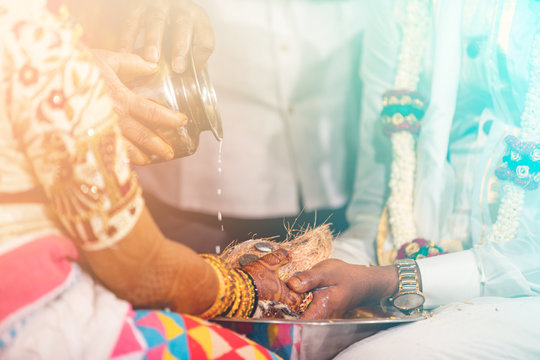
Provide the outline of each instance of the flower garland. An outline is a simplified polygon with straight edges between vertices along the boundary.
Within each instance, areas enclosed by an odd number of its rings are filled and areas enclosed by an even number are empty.
[[[419,132],[425,104],[421,96],[415,92],[421,70],[423,54],[427,44],[429,20],[429,0],[410,0],[407,4],[405,20],[403,26],[403,39],[401,45],[394,88],[400,90],[387,92],[383,97],[383,109],[381,117],[385,133],[391,136],[393,158],[389,183],[390,195],[387,203],[394,248],[397,252],[397,257],[435,256],[444,252],[432,242],[417,238],[417,232],[413,214],[413,197],[416,166],[415,134]],[[526,191],[538,188],[540,184],[540,142],[536,142],[540,137],[540,31],[536,31],[531,52],[530,83],[521,120],[522,129],[521,134],[523,140],[510,136],[506,138],[507,151],[503,159],[503,164],[496,172],[497,178],[508,181],[503,186],[503,195],[496,220],[486,240],[491,241],[507,241],[514,238],[518,229]]]
[[[392,231],[393,242],[396,249],[416,238],[417,232],[413,216],[413,204],[414,180],[416,167],[415,134],[419,131],[420,123],[424,113],[425,103],[422,97],[415,92],[418,84],[422,66],[423,55],[427,46],[430,22],[429,6],[431,0],[409,0],[406,7],[401,46],[398,61],[396,76],[394,82],[394,88],[399,90],[389,92],[384,95],[382,119],[387,134],[391,135],[392,151],[393,158],[389,183],[390,191],[388,202],[389,221]]]
[[[487,237],[488,242],[493,241],[500,242],[514,239],[518,230],[525,197],[525,192],[537,189],[540,182],[540,142],[536,142],[540,139],[540,31],[537,30],[534,38],[530,56],[530,79],[528,92],[526,96],[524,111],[521,117],[522,128],[520,133],[523,141],[511,135],[506,138],[507,150],[501,167],[496,170],[496,176],[502,180],[506,180],[503,186],[504,193],[498,210],[497,219]]]

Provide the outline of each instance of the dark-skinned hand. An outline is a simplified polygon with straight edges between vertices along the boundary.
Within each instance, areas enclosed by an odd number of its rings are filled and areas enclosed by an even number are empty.
[[[341,318],[345,312],[357,306],[380,302],[382,298],[392,295],[397,287],[397,272],[393,266],[377,267],[372,267],[352,265],[336,259],[330,259],[321,262],[309,270],[295,275],[288,280],[287,285],[296,292],[301,293],[313,291],[313,300],[308,308],[302,315],[302,319],[330,319]]]
[[[204,10],[190,0],[97,0],[90,2],[74,0],[66,0],[66,4],[74,18],[83,25],[88,45],[93,49],[103,77],[110,89],[116,111],[119,116],[119,123],[126,141],[129,159],[135,164],[142,165],[150,163],[149,154],[154,154],[165,160],[173,159],[173,148],[149,128],[162,128],[184,126],[187,121],[186,115],[171,110],[136,94],[127,87],[128,80],[149,75],[157,70],[156,64],[160,58],[163,47],[171,50],[171,66],[173,70],[180,73],[186,71],[189,52],[191,51],[197,68],[204,67],[214,48],[214,36],[210,21]],[[144,34],[140,45],[143,58],[132,54],[135,49],[137,37]],[[171,26],[169,43],[163,44],[163,37],[166,26]]]
[[[161,56],[163,45],[171,48],[171,66],[174,72],[183,73],[187,69],[189,51],[191,51],[197,68],[203,68],[214,49],[214,35],[209,18],[204,10],[191,0],[115,0],[125,3],[125,11],[121,19],[121,30],[118,45],[122,52],[132,52],[138,35],[144,29],[144,34],[142,54],[146,61],[157,62]],[[172,27],[171,32],[170,44],[162,44],[167,23]]]
[[[147,153],[153,153],[166,160],[172,159],[174,155],[172,147],[153,131],[148,128],[149,124],[156,127],[173,127],[184,126],[187,122],[187,118],[184,114],[173,111],[141,96],[128,89],[124,83],[135,76],[149,75],[157,70],[155,64],[145,61],[137,55],[113,52],[108,50],[93,50],[96,62],[110,91],[115,110],[119,117],[119,124],[123,135],[126,140],[129,158],[135,165],[144,165],[149,163],[150,159]]]
[[[280,267],[291,261],[291,253],[283,249],[279,249],[262,257],[260,259],[242,267],[245,270],[251,275],[255,282],[258,292],[259,300],[269,300],[281,302],[289,307],[292,311],[297,311],[304,296],[293,291],[279,278],[278,272]]]

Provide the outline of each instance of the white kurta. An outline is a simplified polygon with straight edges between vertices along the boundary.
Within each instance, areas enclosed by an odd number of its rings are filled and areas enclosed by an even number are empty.
[[[442,257],[418,260],[428,307],[482,295],[511,296],[537,295],[540,281],[536,264],[538,263],[539,189],[527,192],[519,228],[514,240],[501,243],[486,243],[486,238],[494,223],[501,195],[497,189],[501,182],[492,174],[500,164],[505,149],[504,136],[517,133],[529,76],[530,51],[538,17],[539,6],[527,1],[504,1],[470,0],[464,2],[462,9],[462,22],[439,30],[445,32],[459,31],[451,27],[462,25],[460,72],[445,63],[453,61],[450,55],[437,61],[437,54],[427,60],[428,66],[435,59],[432,69],[425,72],[425,82],[433,86],[421,85],[425,93],[431,93],[430,108],[455,110],[449,140],[439,139],[436,131],[429,137],[420,136],[420,140],[416,181],[432,181],[425,186],[415,190],[415,218],[420,236],[437,242],[453,238],[460,239],[467,251]],[[362,263],[374,261],[373,244],[384,203],[388,167],[380,154],[385,152],[384,134],[376,132],[381,94],[391,87],[399,41],[397,20],[392,21],[386,16],[396,8],[393,1],[380,1],[370,11],[371,19],[365,40],[365,56],[361,71],[365,82],[361,127],[360,157],[358,163],[354,197],[348,209],[348,219],[351,227],[336,244],[335,256],[351,262]],[[456,101],[450,96],[438,96],[450,88],[451,81],[436,84],[435,79],[448,75],[452,71],[460,83]],[[439,158],[427,156],[427,150],[445,141],[449,141],[448,152]],[[449,11],[441,11],[455,2],[442,1],[442,6],[434,9],[436,24],[440,24]],[[434,193],[429,190],[447,180],[451,175],[455,178],[448,190]],[[434,111],[428,109],[424,121],[432,127],[441,118],[428,116]],[[450,167],[448,176],[435,176],[435,170]],[[477,15],[483,13],[495,14],[487,18]],[[431,197],[437,201],[422,201]],[[461,275],[457,276],[455,269],[459,269]],[[432,220],[437,215],[439,222]]]
[[[218,164],[219,145],[209,132],[203,133],[198,151],[191,157],[138,169],[143,187],[168,204],[186,210],[214,214],[220,211],[226,216],[245,218],[261,218],[296,215],[301,209],[336,208],[343,206],[349,198],[349,187],[353,170],[360,94],[360,82],[358,73],[364,2],[348,0],[341,1],[229,0],[200,0],[210,17],[216,36],[216,49],[209,62],[209,72],[215,87],[224,130],[222,165]]]
[[[422,321],[389,329],[352,345],[336,359],[532,359],[540,356],[538,319],[540,315],[540,190],[536,189],[526,193],[515,238],[499,242],[488,242],[504,191],[500,180],[493,175],[505,151],[504,136],[523,133],[521,124],[528,83],[532,80],[531,51],[535,34],[539,34],[540,2],[525,0],[443,0],[434,2],[435,38],[449,36],[450,42],[434,44],[432,57],[426,60],[434,66],[423,74],[425,84],[420,91],[431,96],[419,139],[414,215],[419,236],[438,242],[447,239],[460,239],[467,250],[450,254],[418,260],[427,308],[435,308],[432,317]],[[385,152],[384,135],[375,131],[382,105],[380,100],[383,92],[391,88],[395,71],[400,35],[398,24],[400,12],[395,10],[403,1],[383,0],[374,2],[366,32],[362,74],[365,84],[361,125],[361,143],[354,197],[347,213],[351,228],[337,243],[335,256],[357,263],[368,263],[374,260],[373,245],[385,201],[389,158],[380,154]],[[446,116],[452,116],[452,127],[444,139],[444,129],[436,123]],[[459,70],[454,65],[455,55],[459,55]],[[534,141],[540,141],[540,135],[536,131]],[[448,54],[447,47],[457,50]],[[461,32],[459,40],[452,37]],[[459,88],[453,86],[459,79]]]

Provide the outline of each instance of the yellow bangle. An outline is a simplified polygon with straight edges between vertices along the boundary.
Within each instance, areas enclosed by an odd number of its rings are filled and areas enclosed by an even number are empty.
[[[233,293],[234,299],[232,305],[224,316],[229,317],[235,317],[237,314],[241,304],[242,304],[242,297],[241,288],[239,284],[241,280],[239,277],[238,273],[234,270],[232,272],[231,270],[231,275],[233,282]]]
[[[240,268],[231,269],[215,255],[202,254],[200,255],[214,270],[218,278],[219,289],[216,299],[210,308],[205,311],[199,316],[202,318],[209,319],[221,315],[229,317],[236,317],[245,318],[253,316],[257,306],[258,300],[258,293],[253,279],[246,271]]]
[[[201,318],[208,319],[215,317],[222,314],[230,307],[234,300],[234,299],[231,293],[233,292],[231,278],[230,280],[229,270],[223,262],[213,255],[201,254],[200,256],[213,268],[218,278],[218,285],[219,283],[218,293],[212,306],[200,315]]]
[[[247,318],[252,317],[257,307],[258,303],[258,292],[253,279],[250,274],[241,268],[237,268],[236,270],[244,280],[243,282],[244,290],[244,299],[243,303],[244,305],[243,312],[238,317]]]

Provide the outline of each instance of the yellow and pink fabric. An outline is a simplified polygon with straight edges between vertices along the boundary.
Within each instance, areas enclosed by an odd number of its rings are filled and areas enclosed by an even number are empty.
[[[185,360],[192,359],[246,359],[267,360],[280,359],[275,354],[250,340],[220,326],[192,316],[162,311],[135,311],[130,313],[123,328],[117,344],[111,356],[113,360],[122,358],[128,354],[140,354],[141,358],[149,360],[166,359],[174,360],[179,359]]]

